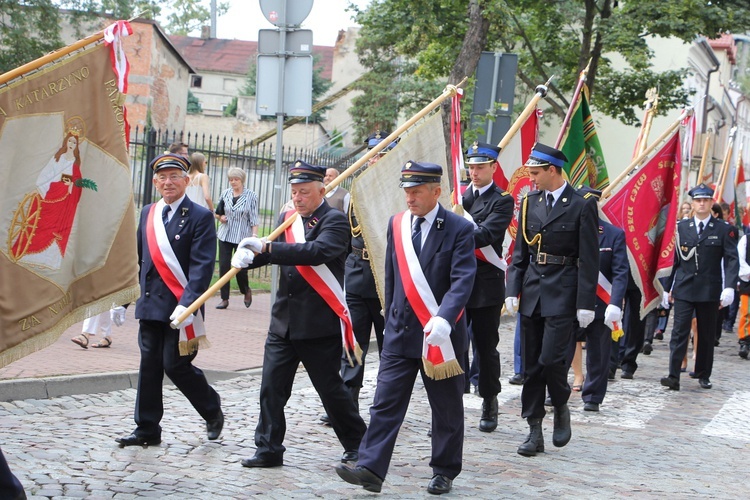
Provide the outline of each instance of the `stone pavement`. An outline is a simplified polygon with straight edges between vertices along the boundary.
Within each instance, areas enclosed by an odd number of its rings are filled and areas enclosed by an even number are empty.
[[[238,462],[254,453],[253,434],[258,417],[260,375],[253,369],[214,383],[223,400],[227,423],[220,441],[206,441],[204,423],[175,387],[166,387],[162,445],[148,448],[118,448],[112,439],[133,430],[134,388],[108,392],[0,402],[0,444],[12,468],[24,484],[30,498],[251,498],[370,498],[377,496],[340,480],[333,469],[342,451],[331,429],[320,424],[321,405],[302,368],[288,405],[285,467],[270,469],[245,469]],[[726,333],[716,351],[712,391],[700,389],[696,381],[683,376],[681,392],[668,391],[659,385],[659,378],[666,373],[668,341],[656,341],[654,354],[640,357],[635,379],[613,381],[599,413],[584,413],[578,392],[571,397],[573,440],[561,450],[551,445],[552,417],[545,418],[546,453],[530,459],[515,453],[528,430],[520,416],[520,387],[503,383],[498,430],[488,435],[477,430],[482,401],[472,394],[465,395],[466,425],[463,471],[454,482],[453,497],[499,498],[603,498],[624,497],[647,498],[744,498],[750,444],[746,423],[750,414],[750,393],[746,383],[749,364],[737,356],[736,339]],[[419,379],[403,426],[381,496],[405,498],[425,498],[430,471],[429,408]],[[229,340],[254,339],[231,346],[233,361],[210,360],[209,349],[198,354],[196,366],[229,369],[250,367],[251,354],[262,354],[262,335],[246,325],[257,303],[247,312],[237,298],[226,312],[209,310],[208,318],[221,323],[235,313],[237,320],[214,335]],[[135,339],[124,332],[132,323],[116,332],[114,345],[108,352],[84,351],[64,338],[55,357],[65,358],[63,364],[91,367],[94,362],[80,362],[110,355],[113,370],[127,369],[115,354]],[[513,322],[502,322],[500,350],[505,382],[510,374]],[[368,360],[362,406],[364,410],[373,397],[377,363],[373,355]],[[70,369],[23,367],[23,376],[76,373]],[[7,378],[15,363],[2,371]],[[248,329],[234,338],[237,327]]]

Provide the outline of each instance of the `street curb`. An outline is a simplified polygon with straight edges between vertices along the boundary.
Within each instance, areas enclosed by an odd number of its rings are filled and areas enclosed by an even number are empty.
[[[29,399],[48,399],[56,397],[86,394],[102,393],[133,388],[137,388],[138,376],[138,371],[129,371],[53,377],[17,379],[0,381],[0,402],[8,402]],[[258,374],[260,369],[256,368],[240,372],[234,372],[210,370],[203,370],[210,383],[242,376]],[[165,376],[164,385],[171,385],[169,378]]]

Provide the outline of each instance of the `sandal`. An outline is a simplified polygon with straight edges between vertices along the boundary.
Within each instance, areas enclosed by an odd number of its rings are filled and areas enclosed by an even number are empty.
[[[84,349],[88,349],[89,340],[87,336],[86,336],[82,334],[71,339],[72,342],[78,345]]]
[[[108,337],[104,337],[96,343],[92,344],[91,347],[94,348],[108,348],[111,346],[112,342],[110,338]]]

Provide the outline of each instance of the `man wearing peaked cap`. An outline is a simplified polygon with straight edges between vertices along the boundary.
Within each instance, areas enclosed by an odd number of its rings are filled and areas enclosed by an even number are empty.
[[[508,275],[505,305],[514,316],[516,308],[521,315],[521,331],[524,374],[526,378],[522,392],[522,415],[529,422],[530,434],[517,450],[520,455],[531,456],[544,451],[542,421],[545,414],[545,396],[549,393],[554,409],[553,444],[558,447],[565,446],[571,437],[569,408],[567,404],[571,390],[566,378],[570,364],[568,353],[573,343],[575,326],[586,327],[594,320],[599,259],[597,203],[593,197],[580,195],[562,177],[565,155],[557,149],[537,143],[526,163],[531,179],[539,189],[528,193],[522,201],[518,224],[519,230]]]
[[[677,225],[675,259],[672,273],[666,282],[662,305],[666,310],[673,301],[673,330],[670,342],[670,360],[668,376],[661,379],[661,384],[672,390],[680,390],[680,366],[687,351],[693,314],[696,318],[698,334],[697,349],[694,371],[691,376],[698,379],[700,387],[710,390],[718,311],[720,307],[727,307],[733,302],[735,285],[738,280],[739,266],[735,235],[736,228],[714,218],[711,213],[714,191],[703,183],[689,190],[694,214],[692,218],[680,220]]]
[[[347,211],[351,234],[351,251],[347,257],[345,272],[345,283],[346,299],[351,315],[354,334],[362,350],[362,364],[351,365],[344,355],[341,362],[341,376],[359,411],[359,394],[363,384],[365,364],[371,333],[374,329],[379,354],[382,350],[383,342],[384,319],[380,312],[382,308],[378,294],[370,262],[370,256],[365,244],[361,227],[354,212],[353,204],[349,203]],[[364,141],[370,150],[391,134],[383,131],[377,131]],[[380,157],[393,149],[398,144],[398,139],[369,160],[368,165],[373,165]],[[329,421],[328,415],[321,420]]]
[[[488,144],[476,142],[467,149],[467,164],[471,183],[463,194],[462,206],[475,223],[473,234],[477,268],[473,289],[466,307],[467,321],[471,329],[472,340],[479,369],[478,389],[483,401],[479,427],[480,431],[491,432],[497,427],[498,404],[497,395],[501,390],[500,376],[501,368],[497,346],[499,339],[498,329],[503,301],[505,297],[505,262],[502,258],[504,236],[513,216],[514,202],[510,194],[499,189],[492,180],[497,167],[496,159],[501,148]]]
[[[421,373],[432,411],[432,452],[430,464],[433,476],[427,487],[428,493],[439,494],[451,491],[453,479],[461,472],[464,429],[463,395],[464,381],[464,355],[468,343],[464,308],[471,292],[476,268],[471,223],[438,204],[442,167],[432,163],[409,161],[402,167],[400,180],[408,209],[391,218],[387,230],[384,301],[385,323],[384,342],[369,426],[360,446],[358,466],[340,465],[335,468],[340,477],[349,483],[362,486],[368,491],[379,492],[388,470],[397,435],[406,414],[417,374]]]
[[[349,225],[345,215],[328,204],[324,198],[325,189],[323,183],[325,168],[298,159],[289,169],[289,180],[296,217],[291,226],[273,243],[254,237],[242,239],[232,260],[233,267],[258,267],[269,264],[280,265],[278,289],[271,313],[271,320],[265,345],[260,393],[260,413],[255,432],[255,455],[240,462],[243,466],[253,468],[277,467],[283,465],[285,448],[284,443],[286,428],[284,410],[292,391],[294,378],[300,363],[304,366],[330,419],[331,424],[344,450],[341,461],[356,461],[358,448],[366,427],[339,374],[342,351],[342,326],[348,335],[351,331],[347,327],[348,315],[343,299],[344,268],[349,242]],[[281,214],[278,220],[279,225],[293,215],[293,210]]]
[[[154,172],[153,183],[163,199],[143,208],[137,233],[141,296],[136,303],[135,316],[139,321],[139,344],[141,356],[135,410],[136,429],[128,436],[115,439],[122,446],[158,444],[161,440],[161,419],[163,415],[162,381],[165,373],[186,397],[205,421],[209,440],[217,440],[223,427],[224,419],[218,394],[208,383],[202,371],[192,365],[198,349],[206,340],[203,322],[204,308],[189,317],[175,329],[170,328],[170,321],[174,321],[209,287],[215,265],[216,233],[212,212],[192,202],[185,194],[189,179],[187,175],[189,161],[180,155],[164,154],[154,159],[150,165]]]
[[[603,281],[596,300],[594,321],[583,329],[586,343],[586,376],[581,393],[585,411],[598,411],[607,391],[610,353],[612,346],[612,330],[621,328],[623,302],[628,284],[629,268],[624,231],[600,218],[598,222],[599,256],[599,279]],[[603,193],[586,185],[577,190],[582,195],[589,195],[598,201]],[[635,306],[635,317],[639,316],[639,301]]]

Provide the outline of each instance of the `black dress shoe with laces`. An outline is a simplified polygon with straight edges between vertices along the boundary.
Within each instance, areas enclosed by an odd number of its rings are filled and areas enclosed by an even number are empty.
[[[585,402],[584,405],[584,411],[597,412],[599,412],[599,403],[591,402]]]
[[[341,457],[341,463],[353,462],[357,462],[359,457],[358,452],[357,450],[350,450],[344,452]]]
[[[698,374],[694,371],[692,371],[688,373],[688,375],[689,377],[695,379],[700,378]]]
[[[680,384],[678,379],[673,377],[663,377],[661,380],[661,385],[667,387],[671,390],[679,391],[680,389]]]
[[[706,389],[710,389],[712,388],[712,384],[708,378],[702,378],[700,379],[699,380],[699,384],[701,388]]]
[[[378,493],[381,492],[383,480],[374,473],[365,467],[359,466],[354,467],[347,464],[340,464],[335,466],[335,469],[337,473],[342,479],[348,483],[361,486],[367,491]]]
[[[452,480],[444,475],[439,474],[435,474],[429,483],[427,489],[428,493],[436,495],[444,494],[450,492],[452,488]]]
[[[623,371],[621,373],[621,378],[624,379],[633,379],[633,372]]]
[[[158,445],[162,442],[160,436],[147,436],[139,435],[134,432],[130,435],[115,439],[121,448],[129,446],[141,446],[145,448],[149,446]]]
[[[218,439],[220,435],[223,428],[224,422],[224,416],[221,408],[217,417],[211,420],[206,421],[207,436],[209,440],[214,440]]]
[[[567,403],[554,408],[553,432],[552,441],[554,446],[559,447],[565,446],[570,440],[572,435],[570,421],[570,413]]]
[[[254,468],[265,468],[278,467],[283,465],[283,457],[269,457],[253,456],[253,457],[240,460],[243,467]]]
[[[511,376],[509,379],[509,383],[513,385],[523,385],[525,380],[524,379],[523,375],[520,373],[515,373],[512,378]]]

